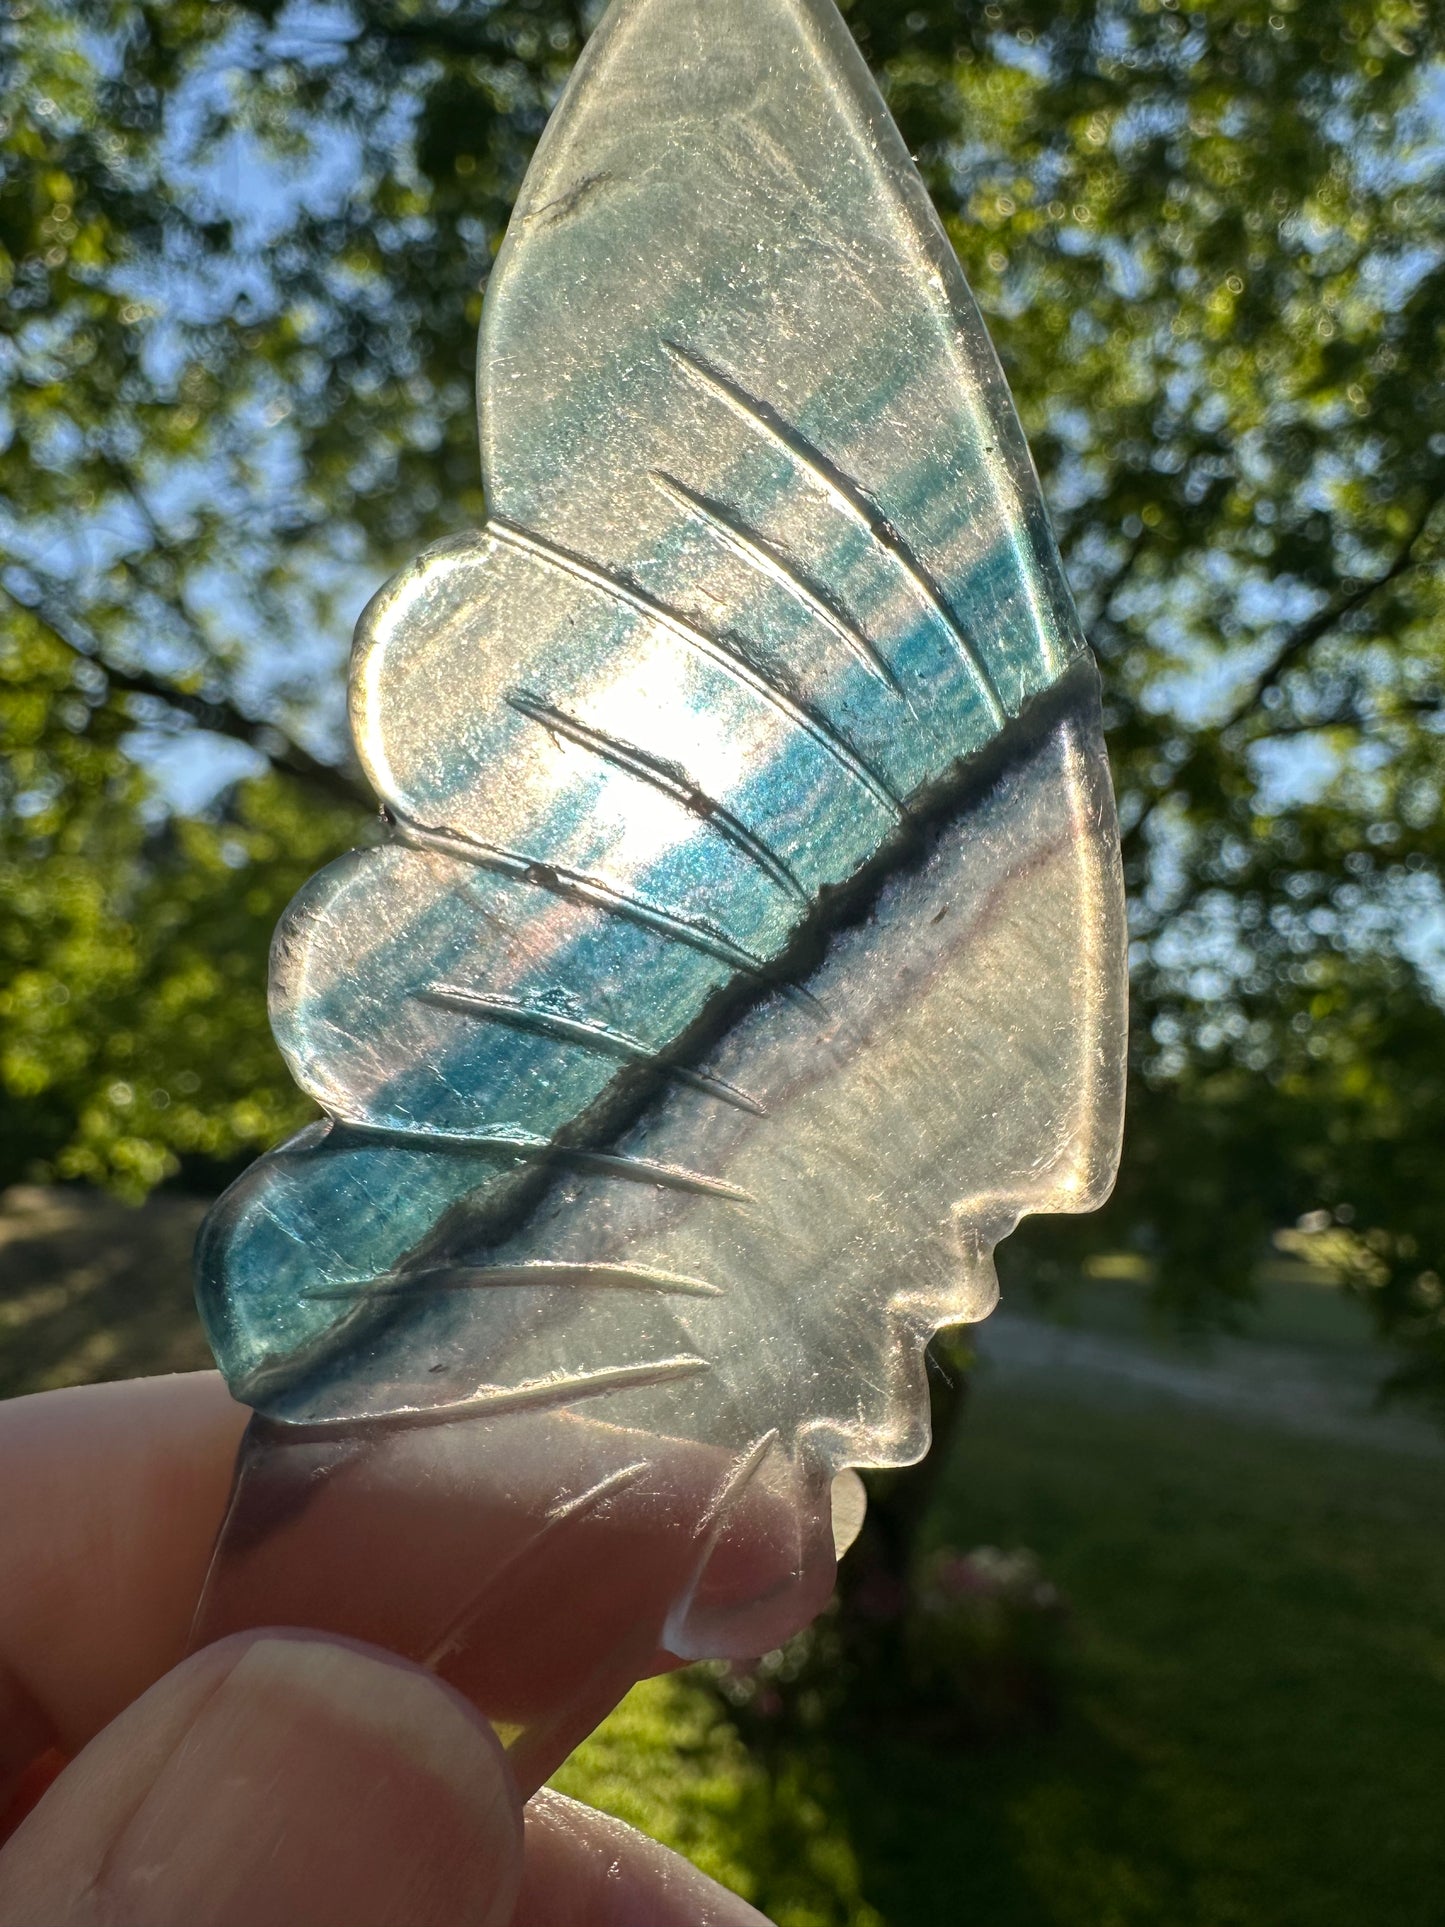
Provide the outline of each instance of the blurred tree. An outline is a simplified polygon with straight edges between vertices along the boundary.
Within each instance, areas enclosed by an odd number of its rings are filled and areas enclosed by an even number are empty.
[[[75,657],[29,611],[13,612],[0,652],[0,1004],[5,1020],[0,1045],[0,1170],[9,1178],[32,1170],[100,1182],[138,1198],[186,1160],[223,1169],[305,1119],[309,1108],[279,1072],[262,996],[270,927],[305,876],[354,838],[358,814],[273,775],[249,779],[210,820],[152,813],[144,777],[121,747],[131,724],[97,677],[77,685]]]
[[[928,179],[993,331],[1029,430],[1107,688],[1136,941],[1132,1133],[1118,1200],[1095,1222],[1027,1229],[1012,1258],[1035,1274],[1125,1239],[1152,1259],[1157,1290],[1190,1316],[1211,1317],[1242,1296],[1269,1233],[1312,1212],[1342,1273],[1407,1347],[1418,1386],[1445,1388],[1445,1195],[1429,1167],[1445,1126],[1441,537],[1445,524],[1445,98],[1437,0],[853,0],[847,12]],[[33,1168],[143,1188],[188,1156],[230,1157],[266,1140],[299,1112],[263,1030],[261,957],[274,914],[299,877],[355,833],[367,805],[337,724],[341,619],[392,562],[481,513],[471,371],[483,283],[531,147],[597,9],[560,0],[10,0],[0,11],[0,738],[11,762],[0,800],[1,1174]],[[200,817],[162,806],[153,770],[180,767],[201,734],[253,775]]]

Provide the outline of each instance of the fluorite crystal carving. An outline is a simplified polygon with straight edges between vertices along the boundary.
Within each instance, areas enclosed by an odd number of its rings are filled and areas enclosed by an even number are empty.
[[[390,826],[385,843],[336,863],[301,892],[276,934],[271,1007],[280,1048],[329,1119],[259,1162],[213,1212],[199,1250],[200,1301],[223,1370],[257,1414],[201,1624],[299,1616],[394,1644],[443,1668],[502,1722],[536,1736],[531,1771],[659,1645],[677,1653],[761,1651],[815,1609],[831,1580],[827,1492],[840,1467],[907,1462],[927,1447],[922,1348],[932,1331],[990,1309],[993,1247],[1024,1212],[1088,1210],[1106,1195],[1118,1154],[1124,1029],[1122,892],[1096,684],[1017,418],[956,259],[832,0],[614,0],[543,139],[486,293],[480,370],[486,525],[426,555],[381,592],[360,620],[352,678],[353,734]],[[500,1684],[478,1656],[482,1622],[537,1644],[531,1685]]]

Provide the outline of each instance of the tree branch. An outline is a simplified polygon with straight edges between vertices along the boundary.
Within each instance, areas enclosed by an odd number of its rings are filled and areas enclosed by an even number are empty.
[[[276,765],[311,782],[317,780],[316,772],[334,769],[343,780],[353,777],[353,772],[323,762],[311,756],[277,723],[248,718],[238,707],[222,700],[221,707],[253,731],[268,731],[286,747],[282,755],[269,757]],[[131,503],[149,533],[154,555],[164,556],[172,546],[172,538],[162,526],[138,479],[116,458],[104,452],[100,458],[101,466]],[[148,579],[141,560],[123,554],[118,560],[145,592],[162,603],[187,633],[193,646],[203,658],[211,652],[208,638],[178,591],[165,592]],[[370,796],[357,777],[351,784],[354,795],[370,803]],[[109,668],[96,645],[92,645],[95,659],[113,678],[123,673]],[[237,730],[214,723],[201,724],[221,734],[234,735]],[[167,681],[165,687],[179,692],[176,698],[161,697],[179,707],[180,685]],[[252,740],[250,745],[269,755],[262,743]]]
[[[93,638],[82,644],[66,631],[67,618],[42,606],[25,602],[0,580],[0,589],[15,606],[40,623],[49,635],[76,658],[92,664],[104,674],[113,692],[156,700],[195,726],[241,743],[263,755],[272,767],[312,787],[331,801],[369,810],[375,809],[375,799],[364,784],[343,769],[319,759],[272,721],[250,716],[228,697],[213,697],[189,690],[147,670],[125,670],[107,662]]]
[[[1252,744],[1289,739],[1339,728],[1350,729],[1363,733],[1406,717],[1440,714],[1443,699],[1426,697],[1399,702],[1387,709],[1365,712],[1355,708],[1339,710],[1329,715],[1309,720],[1298,719],[1277,725],[1251,739]]]
[[[1419,564],[1416,548],[1445,497],[1445,490],[1430,496],[1392,562],[1381,573],[1363,582],[1345,595],[1338,597],[1288,634],[1269,664],[1256,677],[1225,718],[1211,730],[1197,732],[1192,750],[1170,774],[1169,791],[1178,790],[1202,761],[1205,742],[1217,743],[1222,736],[1239,725],[1259,706],[1268,691],[1278,686],[1287,672],[1338,625]],[[1162,804],[1165,792],[1154,796],[1121,838],[1126,860],[1135,852],[1151,819]]]
[[[500,50],[493,18],[473,28],[463,21],[432,15],[405,17],[386,5],[367,4],[358,9],[364,31],[379,35],[392,42],[462,57],[485,55],[496,57]]]
[[[1445,494],[1437,494],[1427,502],[1395,558],[1383,572],[1358,584],[1355,589],[1331,602],[1288,634],[1274,658],[1258,676],[1219,727],[1219,734],[1236,726],[1256,708],[1268,692],[1279,685],[1290,669],[1319,641],[1418,563],[1414,551]]]
[[[505,23],[500,7],[476,23],[433,13],[401,14],[384,0],[364,0],[358,11],[364,32],[375,34],[397,45],[458,57],[515,58],[498,28]],[[568,0],[563,10],[568,15],[579,51],[587,37],[587,25],[581,0]]]

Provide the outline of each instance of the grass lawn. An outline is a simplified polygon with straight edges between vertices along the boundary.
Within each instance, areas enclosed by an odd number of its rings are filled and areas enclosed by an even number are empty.
[[[796,1755],[771,1788],[689,1678],[644,1685],[565,1769],[559,1782],[685,1849],[789,1927],[938,1927],[955,1921],[1014,1927],[1431,1927],[1445,1920],[1445,1842],[1438,1801],[1445,1774],[1445,1480],[1430,1460],[1271,1433],[1141,1396],[1101,1403],[1055,1384],[983,1383],[935,1527],[955,1544],[1030,1544],[1073,1603],[1076,1630],[1070,1710],[1052,1734],[948,1758],[876,1734],[867,1744]]]
[[[983,1373],[933,1526],[955,1545],[1030,1545],[1072,1602],[1074,1634],[1067,1711],[1053,1732],[969,1752],[931,1753],[882,1729],[862,1742],[801,1746],[769,1778],[693,1677],[645,1683],[559,1774],[559,1784],[678,1846],[790,1927],[1373,1927],[1445,1927],[1445,1832],[1438,1817],[1445,1778],[1445,1451],[1393,1449],[1383,1428],[1376,1443],[1304,1435],[1103,1376],[1001,1365]],[[205,1350],[187,1301],[186,1250],[200,1207],[157,1198],[141,1215],[81,1195],[17,1191],[0,1208],[0,1391],[202,1364]],[[1312,1361],[1360,1410],[1383,1367],[1349,1304],[1282,1270],[1248,1324],[1256,1379],[1276,1358]],[[1137,1344],[1149,1325],[1137,1286],[1095,1278],[1060,1308],[1065,1319],[1113,1344]]]

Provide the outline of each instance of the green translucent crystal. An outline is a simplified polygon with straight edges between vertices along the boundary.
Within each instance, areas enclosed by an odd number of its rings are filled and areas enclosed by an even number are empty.
[[[487,290],[480,363],[485,526],[424,556],[380,592],[359,623],[351,689],[354,739],[391,826],[386,843],[337,862],[303,890],[277,931],[271,992],[277,1041],[328,1119],[258,1163],[214,1210],[200,1244],[200,1302],[223,1370],[268,1422],[268,1468],[290,1428],[313,1476],[336,1441],[409,1435],[393,1456],[420,1484],[468,1480],[459,1453],[515,1498],[538,1476],[564,1507],[646,1488],[672,1523],[696,1464],[716,1462],[694,1514],[717,1517],[716,1487],[771,1492],[791,1520],[791,1572],[803,1575],[840,1466],[905,1462],[927,1445],[922,1346],[940,1325],[984,1315],[995,1295],[990,1251],[1025,1211],[1087,1210],[1106,1195],[1118,1153],[1124,1036],[1123,891],[1096,685],[1018,420],[956,259],[832,0],[615,0],[544,136]],[[671,1650],[745,1650],[788,1618],[747,1621],[746,1585],[706,1610],[695,1572],[668,1605]],[[385,1616],[347,1626],[404,1645]]]

